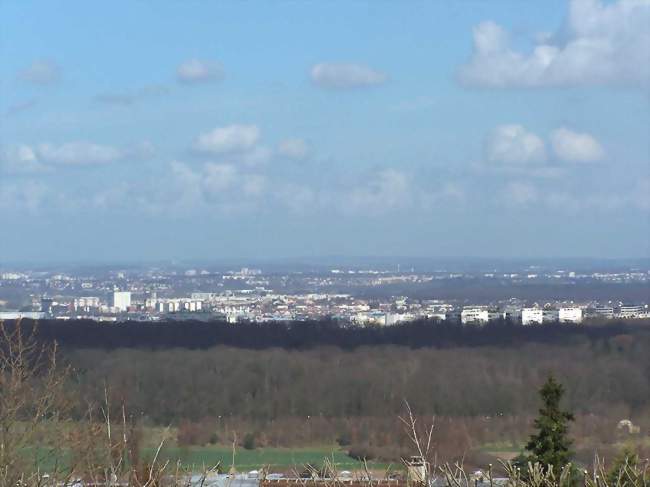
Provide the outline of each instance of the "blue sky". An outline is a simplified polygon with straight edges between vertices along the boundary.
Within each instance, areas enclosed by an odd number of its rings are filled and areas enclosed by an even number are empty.
[[[0,7],[0,259],[4,261],[112,261],[350,255],[543,257],[564,256],[627,257],[650,256],[650,0],[574,0],[539,2],[502,1],[426,2],[52,2],[4,1]]]

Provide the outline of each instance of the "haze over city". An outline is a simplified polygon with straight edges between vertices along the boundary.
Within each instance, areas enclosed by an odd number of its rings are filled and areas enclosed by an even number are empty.
[[[286,2],[65,2],[3,2],[0,6],[0,261],[5,262],[138,262],[164,260],[264,259],[331,256],[422,256],[647,258],[650,254],[650,146],[647,138],[650,125],[650,5],[643,0],[544,2]]]

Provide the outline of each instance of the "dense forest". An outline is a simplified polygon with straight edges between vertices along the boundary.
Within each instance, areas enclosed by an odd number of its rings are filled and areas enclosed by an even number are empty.
[[[566,345],[604,340],[620,335],[645,336],[650,333],[650,325],[644,320],[607,322],[598,326],[553,323],[535,326],[523,326],[503,320],[492,322],[484,326],[463,325],[459,323],[430,320],[421,320],[388,327],[373,326],[361,327],[332,320],[263,323],[245,322],[230,324],[224,321],[179,321],[103,323],[90,320],[41,320],[38,324],[38,337],[43,341],[56,343],[66,348],[113,349],[117,348],[162,349],[174,348],[205,349],[220,345],[251,349],[281,348],[286,349],[305,349],[331,346],[348,350],[365,346],[396,345],[414,348],[432,347],[439,348],[494,346],[503,347],[516,347],[524,343],[541,343]],[[31,326],[29,320],[22,320],[23,326]],[[6,326],[14,326],[9,321]]]
[[[539,405],[536,391],[551,372],[567,387],[567,405],[577,416],[574,432],[592,455],[593,445],[610,443],[623,433],[616,426],[621,419],[630,419],[647,436],[650,426],[650,327],[646,324],[619,323],[597,326],[556,325],[525,327],[502,323],[481,327],[422,322],[386,328],[349,328],[330,321],[266,325],[186,322],[100,324],[88,321],[76,322],[43,321],[37,325],[40,341],[58,341],[63,362],[73,368],[68,391],[75,400],[75,414],[81,418],[89,404],[101,404],[106,388],[116,408],[124,404],[131,415],[146,425],[175,425],[180,445],[230,441],[232,433],[254,435],[257,445],[288,446],[335,443],[372,450],[378,455],[387,448],[395,448],[401,429],[398,416],[403,413],[405,399],[422,417],[436,416],[440,441],[448,455],[459,455],[484,443],[517,445],[524,439]],[[384,456],[395,458],[395,451]]]

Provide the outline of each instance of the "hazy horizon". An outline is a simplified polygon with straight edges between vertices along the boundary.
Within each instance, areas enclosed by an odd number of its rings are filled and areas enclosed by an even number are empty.
[[[586,272],[599,270],[608,271],[647,268],[650,264],[650,258],[613,258],[609,259],[585,257],[528,257],[524,258],[453,256],[439,257],[411,256],[290,256],[292,257],[260,258],[165,259],[156,260],[128,259],[107,261],[61,260],[0,261],[0,270],[29,271],[70,271],[74,272],[94,270],[109,271],[154,269],[175,270],[180,272],[192,269],[219,272],[232,271],[247,267],[261,269],[264,273],[304,271],[309,272],[328,272],[333,269],[339,268],[343,270],[370,270],[425,273],[436,272],[515,272],[534,268],[548,270],[582,271]]]

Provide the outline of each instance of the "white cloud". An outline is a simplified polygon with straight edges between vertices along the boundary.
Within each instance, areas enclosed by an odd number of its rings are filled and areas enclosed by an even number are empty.
[[[523,126],[515,124],[500,125],[490,134],[486,142],[485,150],[488,161],[510,164],[520,164],[542,162],[546,159],[546,153],[544,141],[538,136],[526,130]]]
[[[210,211],[225,215],[238,213],[256,208],[260,198],[264,196],[266,188],[266,178],[261,174],[254,172],[246,172],[239,167],[231,164],[214,163],[210,162],[197,167],[184,163],[175,161],[171,163],[169,179],[164,186],[171,190],[159,191],[149,196],[150,202],[147,206],[151,211],[158,212],[184,213],[196,211]]]
[[[587,133],[581,133],[572,131],[563,127],[553,131],[550,136],[551,144],[555,153],[559,159],[569,162],[592,162],[600,160],[604,157],[604,150],[599,142],[591,135]]]
[[[464,187],[460,183],[449,181],[438,184],[428,185],[423,189],[412,191],[417,198],[417,202],[422,210],[429,211],[439,209],[442,205],[452,205],[456,208],[461,207],[466,201],[468,196]]]
[[[332,89],[347,89],[367,87],[378,85],[384,83],[387,79],[386,74],[364,65],[348,63],[322,63],[314,65],[311,69],[310,74],[312,82],[321,88]]]
[[[90,203],[94,208],[103,209],[112,209],[120,207],[128,207],[129,211],[134,207],[130,205],[134,200],[134,194],[131,193],[131,186],[123,182],[118,184],[113,183],[108,185],[104,188],[100,189],[93,193],[92,191]]]
[[[202,182],[205,188],[209,192],[218,192],[227,190],[233,185],[237,177],[237,171],[234,166],[226,164],[219,164],[209,163],[204,166],[203,171]]]
[[[2,149],[0,152],[0,169],[10,174],[33,173],[45,171],[47,168],[39,162],[37,155],[33,148],[28,145],[20,145]]]
[[[262,195],[266,189],[266,179],[263,175],[259,174],[247,174],[243,176],[242,181],[241,188],[244,194],[248,196],[252,196],[256,197]]]
[[[223,79],[224,75],[223,68],[220,63],[214,61],[194,59],[190,59],[179,65],[176,72],[178,81],[184,83],[202,83],[219,81]]]
[[[378,172],[366,185],[359,188],[352,189],[341,201],[343,205],[342,210],[346,212],[374,214],[389,210],[393,210],[406,207],[412,203],[413,193],[410,180],[408,176],[402,172],[395,169],[385,169]]]
[[[650,179],[641,179],[630,186],[621,186],[610,191],[595,191],[591,189],[585,191],[583,187],[560,186],[556,184],[548,185],[539,181],[535,184],[523,181],[510,181],[501,188],[500,193],[505,204],[514,208],[543,208],[561,213],[578,214],[582,212],[588,212],[611,213],[625,209],[646,212],[650,211]]]
[[[44,172],[53,170],[54,166],[76,166],[99,165],[110,163],[128,158],[137,159],[146,159],[151,157],[155,151],[154,147],[148,140],[125,148],[121,148],[84,141],[74,141],[69,143],[57,144],[43,143],[35,145],[20,144],[0,149],[0,169],[4,172],[12,174]]]
[[[275,195],[281,203],[289,209],[292,213],[301,214],[305,214],[314,210],[318,202],[317,197],[317,193],[309,186],[305,184],[289,183],[284,184],[277,190]]]
[[[538,36],[531,52],[521,52],[512,47],[507,33],[502,27],[491,21],[481,22],[474,30],[474,51],[469,63],[459,69],[459,80],[466,85],[489,87],[525,87],[583,85],[608,85],[647,86],[650,81],[650,2],[646,0],[620,0],[610,3],[605,3],[599,0],[571,0],[565,31],[556,36]]]
[[[299,160],[305,159],[309,152],[309,147],[307,143],[302,139],[298,138],[290,138],[281,141],[278,146],[277,150],[279,154],[286,157],[290,159]]]
[[[531,184],[526,182],[515,181],[507,184],[505,190],[505,197],[507,203],[517,206],[525,206],[537,202],[539,195],[537,188]]]
[[[28,181],[22,181],[18,183],[0,184],[0,208],[4,208],[12,211],[19,210],[25,210],[31,213],[37,213],[44,205],[45,201],[49,195],[49,190],[43,183],[36,181],[30,180]]]
[[[201,152],[216,154],[244,151],[252,149],[257,142],[260,136],[260,129],[255,125],[240,125],[236,124],[222,127],[218,127],[208,132],[199,135],[194,144],[195,149]]]
[[[245,165],[252,166],[260,166],[265,164],[269,162],[273,156],[273,151],[267,147],[261,146],[257,146],[250,150],[242,152],[236,155],[234,159],[240,162]]]
[[[182,210],[186,210],[194,208],[202,204],[203,200],[202,181],[202,176],[191,168],[186,164],[181,162],[173,161],[170,165],[170,177],[165,186],[167,194],[160,194],[160,201],[153,201],[148,205],[153,211]]]
[[[18,76],[22,80],[33,84],[44,85],[53,83],[59,80],[60,76],[60,68],[56,63],[50,60],[42,59],[35,61],[29,66],[20,72]]]
[[[38,145],[35,151],[39,160],[48,163],[66,165],[93,165],[109,163],[119,159],[123,156],[123,152],[115,147],[82,141],[77,141],[56,145],[47,143]]]

